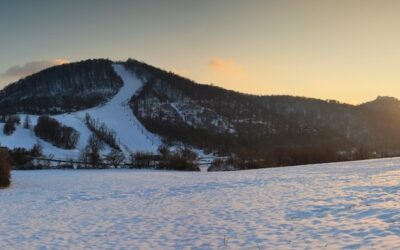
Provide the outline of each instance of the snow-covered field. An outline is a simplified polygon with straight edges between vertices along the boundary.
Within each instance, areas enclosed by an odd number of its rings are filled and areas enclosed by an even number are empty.
[[[356,249],[360,248],[377,249],[400,249],[400,158],[391,159],[316,165],[222,173],[193,173],[125,170],[56,170],[13,172],[13,187],[0,191],[0,249],[308,249]]]

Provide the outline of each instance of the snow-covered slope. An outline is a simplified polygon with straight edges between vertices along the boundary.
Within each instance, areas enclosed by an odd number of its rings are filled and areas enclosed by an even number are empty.
[[[80,134],[80,138],[76,149],[68,150],[57,148],[37,138],[33,132],[18,126],[17,130],[11,135],[7,136],[0,132],[0,144],[11,148],[20,147],[29,149],[37,142],[42,144],[45,154],[51,154],[58,158],[75,158],[79,156],[79,152],[86,144],[91,133],[86,126],[84,122],[86,112],[93,118],[105,123],[108,128],[116,132],[117,138],[121,147],[125,152],[136,151],[155,151],[160,143],[160,139],[146,130],[132,113],[128,105],[130,98],[141,88],[143,83],[132,73],[126,70],[124,66],[119,64],[114,64],[113,68],[118,75],[123,79],[123,85],[119,91],[113,98],[103,105],[89,109],[76,112],[51,116],[63,124],[75,128]],[[36,124],[38,116],[29,115],[33,125]],[[19,114],[23,121],[25,114]],[[0,123],[0,129],[5,125]]]
[[[125,170],[73,170],[13,171],[13,184],[10,189],[0,190],[0,249],[236,249],[400,249],[399,219],[400,215],[400,158],[314,165],[223,173],[193,173]]]
[[[25,129],[21,126],[17,126],[16,130],[13,134],[9,136],[5,136],[2,131],[3,131],[4,124],[0,123],[0,146],[6,146],[10,148],[18,148],[16,147],[31,149],[33,145],[39,142],[44,148],[47,154],[51,154],[60,155],[67,157],[70,155],[74,155],[74,152],[72,151],[62,150],[44,141],[37,138],[32,130]],[[67,151],[63,153],[62,151]],[[31,117],[34,118],[36,117]]]

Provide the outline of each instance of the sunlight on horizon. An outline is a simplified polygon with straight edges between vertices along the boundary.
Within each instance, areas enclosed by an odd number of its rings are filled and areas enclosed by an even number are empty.
[[[381,1],[342,0],[333,2],[309,0],[295,1],[205,1],[189,4],[179,0],[174,0],[168,3],[162,2],[158,3],[143,1],[113,3],[109,2],[72,1],[56,4],[46,0],[35,4],[22,4],[2,3],[0,10],[0,30],[3,40],[0,46],[1,59],[0,66],[0,87],[18,79],[5,74],[9,70],[33,62],[66,58],[72,62],[93,58],[108,58],[115,60],[137,59],[160,68],[176,72],[197,82],[211,84],[242,92],[261,95],[293,95],[335,100],[355,104],[372,100],[379,96],[393,96],[400,99],[400,76],[398,69],[400,62],[400,15],[400,2],[391,0]],[[24,20],[16,20],[11,13],[20,13]]]

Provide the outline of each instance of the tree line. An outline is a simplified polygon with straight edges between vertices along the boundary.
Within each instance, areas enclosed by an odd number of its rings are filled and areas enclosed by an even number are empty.
[[[92,132],[97,138],[101,140],[112,148],[118,150],[120,150],[119,144],[117,140],[116,132],[108,128],[107,127],[105,123],[100,122],[100,121],[93,118],[87,113],[85,115],[85,123],[86,125]]]
[[[68,126],[63,125],[55,119],[48,116],[40,116],[36,125],[34,128],[35,135],[40,138],[51,143],[56,146],[61,148],[68,149],[74,149],[79,140],[79,132],[73,128]]]
[[[312,164],[346,161],[351,161],[368,159],[374,157],[386,157],[389,155],[377,155],[362,147],[355,148],[350,151],[337,151],[329,147],[301,147],[297,148],[277,148],[266,153],[263,158],[258,158],[246,157],[246,155],[232,155],[223,159],[219,158],[214,160],[208,169],[208,171],[228,171],[265,168]]]
[[[157,152],[146,152],[142,151],[132,152],[126,157],[124,153],[120,150],[112,149],[106,154],[101,154],[99,150],[99,141],[96,141],[95,136],[90,136],[87,147],[82,150],[79,159],[56,159],[52,156],[47,156],[43,154],[43,147],[37,142],[31,149],[17,148],[4,150],[9,157],[10,162],[10,166],[17,170],[30,170],[54,168],[71,169],[98,169],[111,168],[152,169],[167,170],[190,171],[200,171],[197,154],[192,150],[188,148],[181,148],[173,150],[164,145],[160,146]]]

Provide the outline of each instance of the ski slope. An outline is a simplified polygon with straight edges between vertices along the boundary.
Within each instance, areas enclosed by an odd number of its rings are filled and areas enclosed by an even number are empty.
[[[75,128],[80,134],[79,142],[76,149],[70,150],[66,150],[55,147],[48,143],[36,137],[32,130],[23,129],[21,124],[12,135],[8,136],[0,132],[0,145],[12,148],[19,147],[30,149],[38,141],[43,147],[45,154],[50,155],[51,154],[60,159],[67,158],[75,158],[79,156],[81,149],[85,147],[88,139],[91,133],[86,126],[84,122],[86,112],[93,118],[105,123],[108,128],[115,131],[119,142],[122,149],[127,153],[134,151],[155,151],[160,143],[159,137],[147,131],[132,113],[128,103],[131,97],[137,93],[143,85],[142,81],[120,64],[113,64],[114,71],[123,79],[123,85],[116,95],[103,105],[89,109],[76,112],[52,116],[63,124]],[[33,115],[29,115],[33,125],[37,123],[38,116]],[[27,114],[20,114],[22,122]],[[1,132],[4,124],[0,123]]]
[[[129,170],[75,170],[14,171],[12,188],[0,191],[0,249],[292,249],[400,249],[400,158],[388,159],[245,171],[212,173],[194,172],[172,172]]]

